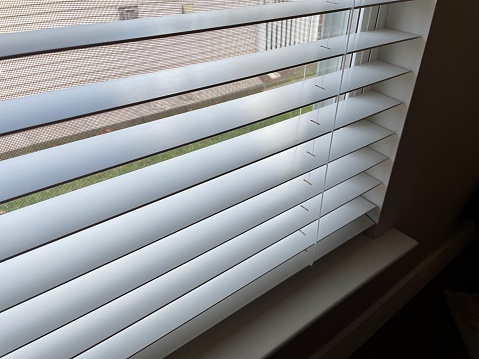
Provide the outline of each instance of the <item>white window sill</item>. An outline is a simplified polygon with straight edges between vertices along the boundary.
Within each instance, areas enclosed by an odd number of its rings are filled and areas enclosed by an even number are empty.
[[[264,358],[320,317],[416,246],[417,242],[398,231],[393,229],[380,238],[372,240],[363,235],[358,236],[319,260],[313,268],[306,268],[275,288],[201,335],[170,355],[167,359],[194,358]],[[148,357],[145,351],[141,357]]]

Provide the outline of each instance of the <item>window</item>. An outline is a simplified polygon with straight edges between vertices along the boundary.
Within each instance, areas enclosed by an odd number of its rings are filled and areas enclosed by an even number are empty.
[[[221,8],[213,1],[191,13],[160,16],[175,4],[151,1],[152,18],[120,23],[106,16],[120,9],[120,19],[138,18],[138,7],[110,7],[101,23],[28,31],[21,28],[1,35],[0,63],[8,80],[0,104],[0,174],[0,229],[0,354],[10,358],[47,357],[128,358],[153,345],[163,356],[223,318],[210,311],[224,304],[232,312],[262,294],[268,287],[309,265],[340,244],[332,239],[341,230],[341,243],[372,226],[379,215],[407,104],[419,63],[427,27],[409,26],[401,17],[418,18],[431,12],[430,0],[399,3],[395,0],[300,1],[232,2],[230,9]],[[398,53],[407,56],[411,68],[399,66]],[[253,285],[260,278],[267,284],[260,287]]]
[[[182,7],[182,13],[184,14],[191,13],[195,11],[195,5],[193,4],[183,4]]]
[[[126,7],[120,7],[118,8],[119,16],[119,20],[123,20],[138,19],[139,17],[139,13],[138,6],[130,6]]]

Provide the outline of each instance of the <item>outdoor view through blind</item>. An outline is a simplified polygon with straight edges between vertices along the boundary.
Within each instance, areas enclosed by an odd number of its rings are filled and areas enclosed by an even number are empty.
[[[432,0],[399,1],[395,0],[179,0],[67,0],[1,0],[0,11],[0,358],[141,358],[154,348],[155,358],[164,357],[260,295],[371,226],[378,220],[427,33],[413,21],[431,11]]]

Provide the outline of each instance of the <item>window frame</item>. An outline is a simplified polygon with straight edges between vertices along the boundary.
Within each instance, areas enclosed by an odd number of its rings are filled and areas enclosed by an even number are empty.
[[[138,5],[133,5],[131,6],[122,6],[118,7],[119,19],[120,21],[138,19],[140,18],[139,9]]]

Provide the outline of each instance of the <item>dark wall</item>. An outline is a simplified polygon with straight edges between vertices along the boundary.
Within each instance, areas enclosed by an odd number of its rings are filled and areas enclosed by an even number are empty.
[[[466,0],[461,2],[446,0],[438,0],[433,21],[397,156],[378,228],[378,234],[391,227],[395,227],[425,245],[431,246],[454,226],[459,213],[470,196],[479,180],[479,49],[477,17],[479,13],[479,2],[475,0]]]

